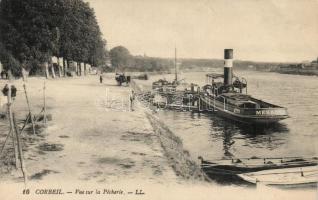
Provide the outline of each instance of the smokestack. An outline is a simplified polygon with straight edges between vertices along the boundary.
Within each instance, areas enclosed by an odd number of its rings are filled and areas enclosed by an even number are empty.
[[[232,83],[232,75],[233,59],[233,49],[224,49],[224,85],[231,85]]]

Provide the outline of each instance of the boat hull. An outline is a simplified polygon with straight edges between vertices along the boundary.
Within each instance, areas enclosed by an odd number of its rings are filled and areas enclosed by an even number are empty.
[[[256,184],[251,181],[247,181],[240,175],[243,174],[253,173],[261,171],[280,170],[286,170],[294,168],[307,167],[316,167],[318,159],[315,157],[311,158],[293,157],[288,158],[245,158],[229,160],[222,160],[214,162],[206,161],[202,159],[201,162],[201,168],[207,175],[210,179],[214,180],[219,183],[223,183],[240,184],[248,182],[254,184]]]
[[[276,123],[289,117],[287,116],[270,116],[262,117],[250,116],[238,115],[234,113],[220,109],[215,112],[220,116],[231,120],[246,124],[262,124],[264,125],[269,124]]]
[[[264,170],[256,172],[239,174],[238,176],[242,179],[250,183],[255,184],[261,184],[269,186],[273,186],[283,188],[296,188],[311,187],[317,185],[318,179],[317,174],[318,170],[316,166],[309,166],[305,167],[289,168],[269,170]]]
[[[258,110],[256,110],[252,113],[250,114],[246,114],[238,112],[239,109],[233,108],[228,108],[226,105],[225,107],[223,102],[215,101],[214,101],[213,97],[201,97],[200,99],[202,104],[202,108],[209,111],[213,112],[222,117],[242,123],[247,124],[260,124],[264,125],[269,124],[276,123],[287,118],[288,118],[287,111],[286,113],[283,111],[287,110],[283,108],[279,108],[275,109],[275,108],[270,109],[271,113],[268,114],[267,115],[265,111],[263,116],[261,111],[260,110],[260,115],[256,115],[256,114]]]

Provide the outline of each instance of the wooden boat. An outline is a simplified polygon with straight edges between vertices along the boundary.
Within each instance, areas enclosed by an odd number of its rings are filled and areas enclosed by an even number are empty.
[[[310,158],[296,157],[272,158],[257,158],[259,157],[244,158],[226,159],[215,161],[207,161],[202,159],[204,158],[200,157],[199,158],[201,161],[201,167],[204,172],[212,179],[222,183],[233,182],[233,183],[242,182],[242,177],[238,176],[240,174],[247,173],[256,172],[264,170],[281,169],[312,166],[317,166],[318,158],[314,157]]]
[[[239,174],[238,176],[243,179],[243,180],[253,184],[262,184],[270,186],[283,187],[281,188],[302,187],[308,187],[317,186],[318,178],[318,170],[317,166],[309,166],[300,168],[299,167],[293,168],[289,168],[269,170],[264,170],[256,172],[247,173]]]

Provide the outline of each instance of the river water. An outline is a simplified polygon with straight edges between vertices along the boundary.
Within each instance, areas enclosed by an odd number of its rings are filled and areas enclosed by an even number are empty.
[[[277,105],[287,107],[290,118],[284,120],[277,124],[265,128],[255,127],[238,124],[232,121],[225,120],[212,113],[198,113],[174,111],[164,110],[158,111],[158,115],[175,134],[181,138],[185,149],[189,151],[194,160],[199,156],[210,160],[234,157],[240,158],[256,156],[261,157],[302,156],[309,157],[317,155],[318,139],[318,77],[310,76],[291,75],[265,72],[247,71],[239,71],[234,74],[246,78],[248,83],[248,93],[254,97],[264,100]],[[187,82],[201,85],[205,84],[205,73],[201,72],[182,73],[179,78],[184,78]],[[161,77],[171,81],[175,75],[169,75],[158,75],[152,76],[147,82],[138,81],[138,83],[142,83],[145,87]]]

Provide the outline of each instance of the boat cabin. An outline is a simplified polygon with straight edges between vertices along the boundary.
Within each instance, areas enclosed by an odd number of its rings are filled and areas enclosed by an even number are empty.
[[[220,80],[224,78],[224,74],[208,73],[210,74],[206,74],[206,81],[208,85],[205,86],[212,86],[209,88],[214,95],[217,96],[223,93],[233,92],[242,93],[243,93],[243,89],[245,89],[245,94],[247,94],[247,83],[246,79],[242,77],[240,78],[236,76],[232,77],[235,79],[231,85],[224,85],[223,81]]]

